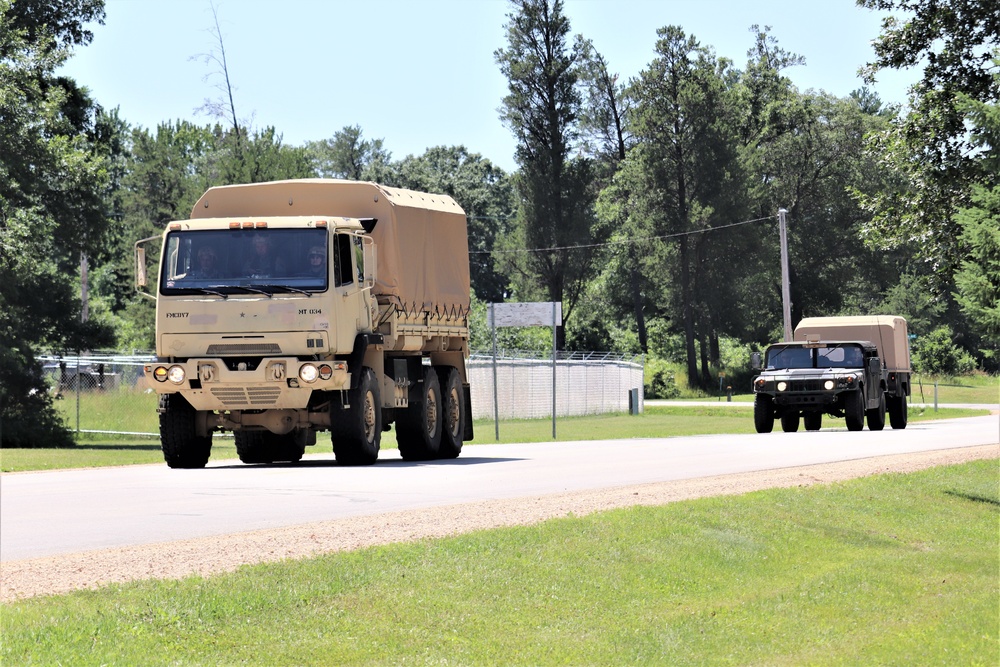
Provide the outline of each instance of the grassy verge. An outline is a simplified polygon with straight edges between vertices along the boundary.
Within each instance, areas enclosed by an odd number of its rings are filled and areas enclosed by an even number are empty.
[[[388,546],[294,562],[247,567],[227,575],[162,582],[150,581],[4,605],[0,619],[0,664],[146,665],[521,664],[525,665],[688,664],[937,664],[996,665],[1000,656],[997,633],[998,565],[998,471],[995,459],[905,475],[885,475],[822,487],[778,490],[607,512],[580,519],[555,519],[533,527],[484,531],[454,538]]]
[[[750,433],[754,431],[751,407],[648,406],[642,415],[610,414],[556,419],[556,440],[562,441],[681,436],[726,433]],[[98,436],[84,433],[76,446],[64,449],[0,449],[0,471],[4,472],[163,463],[158,439],[148,438]],[[503,421],[500,425],[500,443],[552,441],[552,419]],[[950,409],[921,409],[910,407],[910,421],[976,416],[988,413],[984,411]],[[217,436],[213,439],[212,460],[236,459],[237,455],[232,437]],[[475,424],[476,438],[468,444],[491,444],[497,442],[495,424],[491,421],[478,420]],[[308,449],[307,454],[333,454],[329,434],[319,434],[316,446]],[[394,431],[383,433],[382,449],[396,449]],[[844,427],[843,420],[826,419],[826,428]]]

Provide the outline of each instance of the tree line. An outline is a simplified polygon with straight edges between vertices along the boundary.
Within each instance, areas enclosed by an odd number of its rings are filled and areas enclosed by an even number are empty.
[[[493,55],[509,86],[500,106],[501,119],[517,140],[513,174],[461,146],[437,146],[399,160],[355,123],[302,146],[285,145],[278,127],[254,128],[234,108],[222,35],[215,20],[216,44],[204,60],[218,76],[217,98],[205,101],[208,124],[166,119],[155,128],[140,128],[91,97],[84,83],[57,74],[61,63],[94,39],[86,25],[105,20],[104,0],[0,0],[0,429],[3,446],[70,442],[55,415],[37,354],[48,349],[153,348],[153,308],[133,294],[132,246],[136,240],[161,233],[167,221],[185,218],[208,186],[316,176],[365,180],[452,195],[468,213],[474,312],[490,301],[561,301],[565,320],[557,342],[561,349],[633,351],[684,364],[689,385],[707,387],[733,344],[761,346],[781,335],[781,296],[776,211],[788,209],[793,321],[815,315],[889,313],[907,316],[923,371],[997,370],[1000,341],[1000,190],[998,184],[998,18],[986,1],[858,0],[863,8],[907,11],[907,19],[885,20],[867,77],[886,69],[927,62],[907,109],[885,104],[865,87],[844,98],[794,87],[787,73],[805,59],[783,49],[768,27],[750,27],[746,62],[732,63],[677,25],[660,28],[646,68],[626,78],[583,36],[573,34],[561,0],[511,0],[506,20],[506,42]],[[537,345],[535,332],[507,332],[506,345]],[[88,297],[85,312],[79,295],[85,273]],[[483,344],[485,335],[474,327],[473,342]]]

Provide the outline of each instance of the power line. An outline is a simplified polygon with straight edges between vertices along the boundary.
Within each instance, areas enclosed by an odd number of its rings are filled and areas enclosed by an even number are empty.
[[[768,216],[755,219],[737,222],[703,229],[669,234],[590,244],[543,248],[528,248],[504,250],[480,251],[470,251],[470,255],[487,254],[512,254],[530,252],[549,252],[567,250],[595,248],[633,244],[656,240],[662,240],[721,230],[768,220],[773,220],[775,216]]]

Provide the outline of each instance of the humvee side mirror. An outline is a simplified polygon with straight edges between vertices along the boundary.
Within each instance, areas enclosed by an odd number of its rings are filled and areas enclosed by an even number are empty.
[[[763,367],[762,362],[762,357],[760,353],[756,351],[751,354],[751,369],[756,371],[760,371]]]
[[[881,371],[881,360],[877,357],[871,357],[868,361],[868,370],[870,374],[879,374]]]

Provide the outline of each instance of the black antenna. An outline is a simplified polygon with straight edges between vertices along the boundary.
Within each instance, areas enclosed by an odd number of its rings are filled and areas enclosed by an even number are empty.
[[[880,324],[880,316],[874,316],[876,322],[876,326],[879,334],[879,338],[880,356],[883,356],[882,362],[883,368],[887,368],[887,359],[884,358],[884,353],[886,349],[884,345],[884,341],[882,335],[882,330]]]

